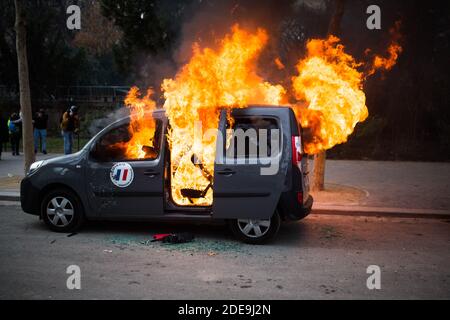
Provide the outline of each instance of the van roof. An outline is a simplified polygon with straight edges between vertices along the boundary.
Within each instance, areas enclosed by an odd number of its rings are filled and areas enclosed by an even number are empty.
[[[249,105],[249,106],[242,108],[231,108],[234,109],[257,109],[259,108],[279,110],[286,109],[290,109],[292,108],[288,105]],[[164,114],[165,112],[165,110],[161,108],[162,109],[157,109],[153,111],[156,114]]]
[[[288,112],[288,113],[292,134],[297,136],[300,135],[301,129],[299,124],[291,107],[287,105],[250,105],[244,108],[231,108],[234,110],[241,116],[247,115],[246,114],[245,110],[252,110],[253,112],[249,112],[249,114],[256,115],[253,113],[259,109],[263,112],[262,110],[270,110],[270,112],[276,112],[280,113]],[[167,119],[164,109],[159,109],[154,111],[153,115],[157,117]]]
[[[249,105],[248,107],[242,108],[233,108],[233,110],[241,110],[239,111],[252,110],[262,109],[273,111],[284,112],[288,111],[292,130],[293,130],[293,135],[299,135],[300,129],[296,119],[293,111],[291,107],[287,105]],[[167,119],[165,114],[165,110],[161,108],[162,109],[157,109],[153,111],[153,115],[160,119]],[[116,124],[121,123],[126,120],[130,118],[130,115],[123,118],[119,119],[102,130],[102,131]],[[246,112],[239,112],[242,116]]]

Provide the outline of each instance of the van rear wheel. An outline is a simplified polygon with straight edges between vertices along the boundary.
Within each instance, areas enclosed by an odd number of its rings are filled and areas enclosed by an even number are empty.
[[[247,219],[234,219],[229,221],[229,225],[231,230],[236,237],[240,240],[246,243],[253,244],[262,244],[266,243],[274,237],[277,233],[279,229],[281,221],[279,214],[275,212],[271,219],[267,220]]]

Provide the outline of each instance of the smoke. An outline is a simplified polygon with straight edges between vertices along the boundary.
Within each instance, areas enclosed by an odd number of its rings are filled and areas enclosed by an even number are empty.
[[[267,81],[288,86],[290,82],[290,76],[295,70],[295,65],[304,52],[304,46],[307,39],[311,37],[311,28],[306,28],[309,20],[316,20],[327,12],[328,0],[197,0],[184,7],[180,16],[181,21],[173,22],[179,25],[179,35],[171,51],[152,55],[142,52],[137,54],[135,61],[136,74],[132,84],[142,88],[152,88],[155,93],[154,97],[159,108],[163,105],[164,101],[161,85],[164,79],[173,78],[183,65],[189,62],[193,54],[193,44],[201,48],[218,48],[217,41],[230,32],[231,26],[238,24],[244,29],[256,31],[257,28],[262,28],[267,31],[269,40],[258,60],[258,74]],[[280,64],[286,67],[280,69]]]
[[[302,7],[318,12],[325,12],[327,8],[327,4],[325,0],[296,0],[298,1],[294,1],[294,8],[302,8]]]
[[[202,1],[193,5],[185,15],[186,19],[183,23],[180,42],[178,47],[174,54],[174,61],[181,65],[187,62],[191,56],[192,50],[192,45],[195,41],[202,47],[216,47],[216,39],[221,39],[225,33],[229,32],[232,25],[238,24],[245,29],[250,29],[263,28],[269,32],[269,38],[274,38],[271,33],[277,34],[279,23],[291,14],[294,7],[295,1],[291,0],[250,0],[242,1],[210,0],[208,1]]]
[[[130,113],[128,108],[120,108],[118,109],[113,111],[109,113],[109,114],[102,118],[93,120],[87,129],[90,136],[93,136],[109,125],[120,119],[127,117]]]
[[[152,88],[156,94],[153,97],[159,105],[162,105],[163,101],[162,93],[160,89],[161,84],[164,79],[172,77],[176,72],[179,66],[173,60],[170,55],[154,55],[150,56],[141,54],[137,61],[140,61],[138,73],[138,79],[140,79],[133,84],[141,88]]]
[[[184,8],[181,22],[174,22],[180,24],[180,34],[171,52],[153,55],[146,53],[138,53],[135,59],[136,65],[136,74],[132,84],[142,88],[151,87],[155,92],[154,97],[160,107],[164,102],[160,85],[165,78],[173,78],[178,70],[189,61],[192,56],[194,43],[201,47],[217,47],[217,39],[222,39],[224,35],[230,31],[231,26],[237,24],[246,29],[255,30],[259,27],[268,31],[270,41],[260,59],[260,64],[265,66],[261,71],[261,76],[268,79],[275,75],[278,69],[275,59],[279,56],[280,29],[281,22],[300,10],[309,9],[317,10],[323,7],[322,0],[309,0],[305,1],[287,0],[202,0],[198,1],[192,1],[190,5]],[[280,81],[276,77],[274,81]]]

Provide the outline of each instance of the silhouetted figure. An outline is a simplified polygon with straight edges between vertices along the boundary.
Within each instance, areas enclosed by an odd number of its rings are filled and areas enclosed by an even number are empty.
[[[44,111],[44,109],[40,109],[35,115],[34,120],[33,118],[34,126],[34,149],[35,153],[37,153],[39,149],[39,142],[40,144],[42,153],[47,155],[46,144],[47,130],[48,116]]]
[[[9,139],[8,120],[7,118],[2,115],[4,114],[0,112],[0,161],[3,150],[4,144],[6,144],[7,143]]]
[[[22,120],[20,114],[14,113],[13,113],[10,118],[8,122],[8,126],[10,137],[11,147],[13,156],[17,156],[21,153],[19,153],[20,141],[22,133]]]
[[[62,134],[64,141],[64,154],[71,154],[73,146],[73,134],[78,132],[79,128],[79,124],[78,109],[76,106],[72,106],[62,115],[61,126]]]

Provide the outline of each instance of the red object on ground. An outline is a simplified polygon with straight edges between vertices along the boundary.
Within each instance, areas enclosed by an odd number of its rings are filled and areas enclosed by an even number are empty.
[[[153,235],[153,240],[156,241],[161,241],[165,238],[171,235],[172,234],[157,234]]]

